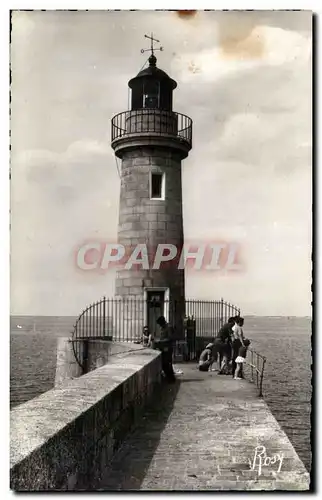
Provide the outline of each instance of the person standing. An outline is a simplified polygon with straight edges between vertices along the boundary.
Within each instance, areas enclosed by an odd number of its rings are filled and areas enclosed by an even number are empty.
[[[231,358],[231,351],[232,351],[230,339],[226,339],[225,343],[223,344],[221,352],[222,356],[222,358],[220,370],[218,374],[220,375],[225,374],[229,374],[229,362]]]
[[[232,328],[232,375],[234,378],[234,374],[236,369],[236,358],[237,358],[240,347],[245,347],[244,343],[244,339],[243,330],[242,328],[244,324],[244,318],[237,316],[235,318],[235,324]],[[240,375],[242,375],[242,371],[240,369]]]
[[[225,366],[227,362],[231,348],[231,341],[232,329],[235,323],[235,318],[231,317],[220,329],[215,339],[214,344],[214,357],[217,357],[217,361],[219,374],[223,373],[222,372],[223,366]]]
[[[250,344],[250,340],[249,339],[245,339],[244,341],[244,345],[240,346],[238,353],[238,355],[235,360],[236,365],[236,369],[234,375],[234,379],[236,380],[240,380],[243,378],[239,376],[241,373],[242,368],[246,358],[247,350]]]
[[[170,382],[175,382],[176,378],[174,373],[172,361],[173,353],[173,349],[171,336],[169,326],[164,317],[165,316],[160,316],[156,322],[160,329],[160,336],[154,340],[155,347],[161,351],[161,357],[162,369],[166,378]]]

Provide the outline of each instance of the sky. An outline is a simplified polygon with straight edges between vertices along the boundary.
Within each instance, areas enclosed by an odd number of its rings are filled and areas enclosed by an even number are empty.
[[[90,303],[114,293],[114,272],[101,273],[79,270],[75,263],[75,251],[85,241],[100,240],[116,243],[120,182],[113,150],[110,145],[111,117],[128,109],[128,81],[139,72],[148,57],[139,50],[148,46],[143,34],[153,32],[165,49],[157,54],[159,66],[179,83],[174,95],[174,109],[193,118],[193,148],[182,164],[184,231],[186,241],[208,242],[221,240],[238,243],[242,248],[244,271],[237,273],[186,270],[186,297],[203,300],[225,299],[241,308],[242,314],[300,316],[311,315],[312,164],[311,151],[312,20],[310,11],[197,12],[194,16],[180,16],[177,12],[33,11],[13,13],[11,42],[11,314],[76,315]]]

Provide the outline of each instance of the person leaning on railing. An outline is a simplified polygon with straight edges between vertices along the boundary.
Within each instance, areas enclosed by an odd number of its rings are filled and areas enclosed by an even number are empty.
[[[236,365],[236,369],[233,375],[235,380],[238,380],[243,378],[239,377],[240,373],[241,375],[242,368],[246,358],[248,347],[250,344],[250,340],[248,339],[244,339],[243,342],[243,346],[242,344],[239,348],[238,355],[235,360]]]

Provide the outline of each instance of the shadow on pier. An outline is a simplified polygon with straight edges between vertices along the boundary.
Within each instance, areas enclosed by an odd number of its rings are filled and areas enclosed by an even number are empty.
[[[169,384],[163,383],[155,397],[153,403],[147,407],[140,422],[130,434],[117,453],[96,489],[107,491],[128,490],[139,490],[144,479],[152,459],[159,444],[162,433],[172,412],[175,400],[180,387],[181,381],[177,379],[174,384]]]

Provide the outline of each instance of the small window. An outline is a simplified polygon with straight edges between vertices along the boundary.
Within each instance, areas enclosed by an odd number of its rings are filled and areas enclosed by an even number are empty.
[[[165,178],[164,174],[158,173],[153,173],[151,174],[150,183],[150,195],[151,199],[164,199],[165,191]]]

